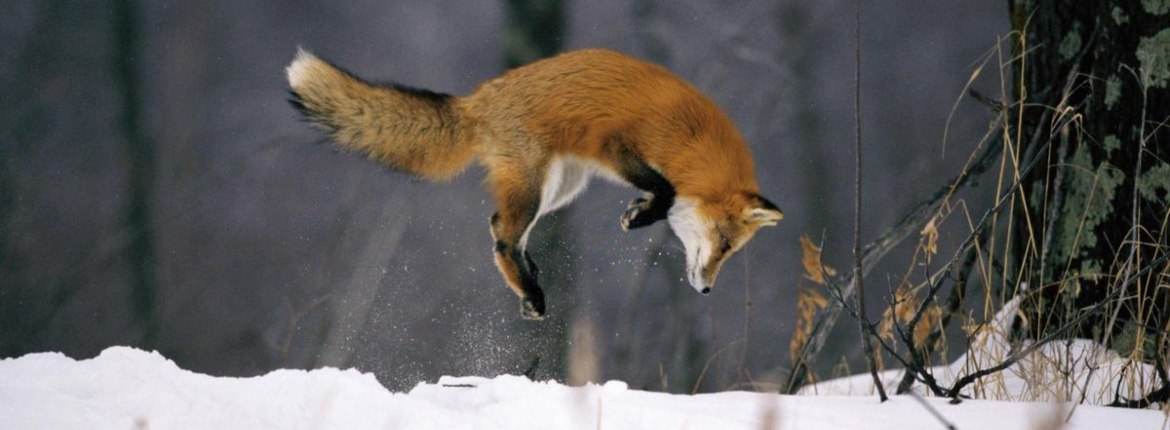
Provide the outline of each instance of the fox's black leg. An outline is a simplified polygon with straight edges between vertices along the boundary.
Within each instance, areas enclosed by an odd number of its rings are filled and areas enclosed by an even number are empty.
[[[623,213],[620,219],[620,224],[624,230],[634,229],[650,225],[658,221],[666,218],[670,207],[673,203],[673,195],[665,196],[656,195],[647,193],[646,197],[641,197],[631,201],[627,208]]]
[[[640,197],[635,199],[630,202],[626,209],[622,214],[619,221],[622,229],[627,231],[633,228],[637,228],[646,225],[644,220],[645,216],[639,219],[639,215],[647,211],[650,205],[650,201],[654,196],[648,194],[644,197]]]
[[[620,146],[615,151],[617,156],[619,172],[623,178],[639,189],[646,191],[645,195],[632,201],[620,217],[620,224],[624,230],[634,229],[650,225],[667,217],[670,207],[674,204],[675,192],[673,185],[660,173],[645,163],[633,153]]]
[[[537,282],[537,269],[525,250],[524,236],[536,219],[540,198],[539,191],[525,186],[523,181],[512,181],[499,177],[497,172],[491,172],[489,178],[495,183],[494,188],[498,211],[490,219],[492,237],[495,241],[494,249],[495,261],[507,284],[521,299],[521,315],[529,319],[542,319],[545,314],[544,294]]]

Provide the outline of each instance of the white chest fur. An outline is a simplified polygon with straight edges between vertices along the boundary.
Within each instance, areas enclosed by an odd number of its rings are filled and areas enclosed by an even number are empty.
[[[572,202],[586,187],[592,177],[598,175],[619,184],[628,185],[617,173],[596,163],[574,157],[563,156],[556,158],[549,164],[542,190],[541,202],[538,216],[550,213]]]
[[[553,159],[548,165],[541,193],[541,199],[536,219],[567,205],[583,192],[594,175],[598,175],[620,184],[629,185],[617,173],[596,163],[574,157],[562,156]],[[520,243],[526,245],[534,220],[522,237]]]

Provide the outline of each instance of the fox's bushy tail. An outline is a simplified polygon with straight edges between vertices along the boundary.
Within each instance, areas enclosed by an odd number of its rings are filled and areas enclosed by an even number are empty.
[[[371,84],[303,50],[298,50],[296,57],[287,69],[292,103],[313,123],[329,131],[334,141],[343,148],[364,154],[391,167],[431,180],[449,180],[463,170],[474,158],[474,143],[467,122],[455,107],[456,97],[394,84],[385,85]]]

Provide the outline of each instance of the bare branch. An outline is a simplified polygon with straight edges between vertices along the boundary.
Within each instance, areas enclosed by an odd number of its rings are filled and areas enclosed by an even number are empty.
[[[938,386],[932,375],[922,359],[933,353],[933,346],[942,335],[953,316],[959,312],[962,301],[966,294],[966,284],[978,255],[977,249],[973,247],[967,252],[958,274],[954,279],[954,285],[947,299],[947,308],[938,325],[927,338],[921,348],[921,352],[913,355],[913,367],[906,365],[906,372],[895,393],[902,394],[908,392],[916,379],[926,384],[932,391],[937,393],[942,391]],[[909,332],[913,334],[917,323],[926,306],[922,306],[909,325]],[[923,302],[924,305],[933,301],[937,290],[933,288]],[[982,240],[985,244],[990,235],[984,235]],[[909,343],[910,351],[915,352],[913,343]],[[909,341],[913,342],[912,336]]]

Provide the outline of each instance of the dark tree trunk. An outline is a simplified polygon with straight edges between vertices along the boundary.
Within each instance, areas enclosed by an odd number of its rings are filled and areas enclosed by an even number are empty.
[[[138,2],[133,0],[120,0],[114,3],[114,46],[113,65],[121,101],[120,130],[129,164],[127,204],[124,222],[130,238],[127,250],[128,261],[130,265],[131,305],[140,332],[139,339],[140,346],[147,348],[155,347],[160,330],[156,308],[157,288],[155,270],[155,252],[150,205],[154,180],[155,154],[154,147],[141,128],[140,91],[142,80],[139,71],[140,42],[139,37],[140,11]]]
[[[507,29],[506,52],[507,64],[509,68],[520,66],[557,53],[562,49],[563,43],[564,15],[564,6],[562,0],[508,0],[508,10],[509,24]]]
[[[1123,281],[1167,252],[1167,192],[1170,185],[1170,131],[1165,125],[1170,112],[1170,3],[1159,1],[1073,1],[1009,0],[1012,26],[1017,33],[1014,98],[1022,104],[1022,125],[1005,151],[1020,161],[1020,170],[1033,156],[1039,163],[1024,179],[1012,209],[1009,285],[1029,284],[1026,332],[1033,337],[1055,330],[1085,307],[1105,300]],[[1170,312],[1164,287],[1167,266],[1163,263],[1130,285],[1121,306],[1098,313],[1071,333],[1080,337],[1097,337],[1123,351],[1138,346],[1119,335],[1146,326],[1145,334],[1164,332]],[[1019,103],[1011,108],[1013,117],[1021,112]],[[1158,335],[1147,338],[1158,344]]]

